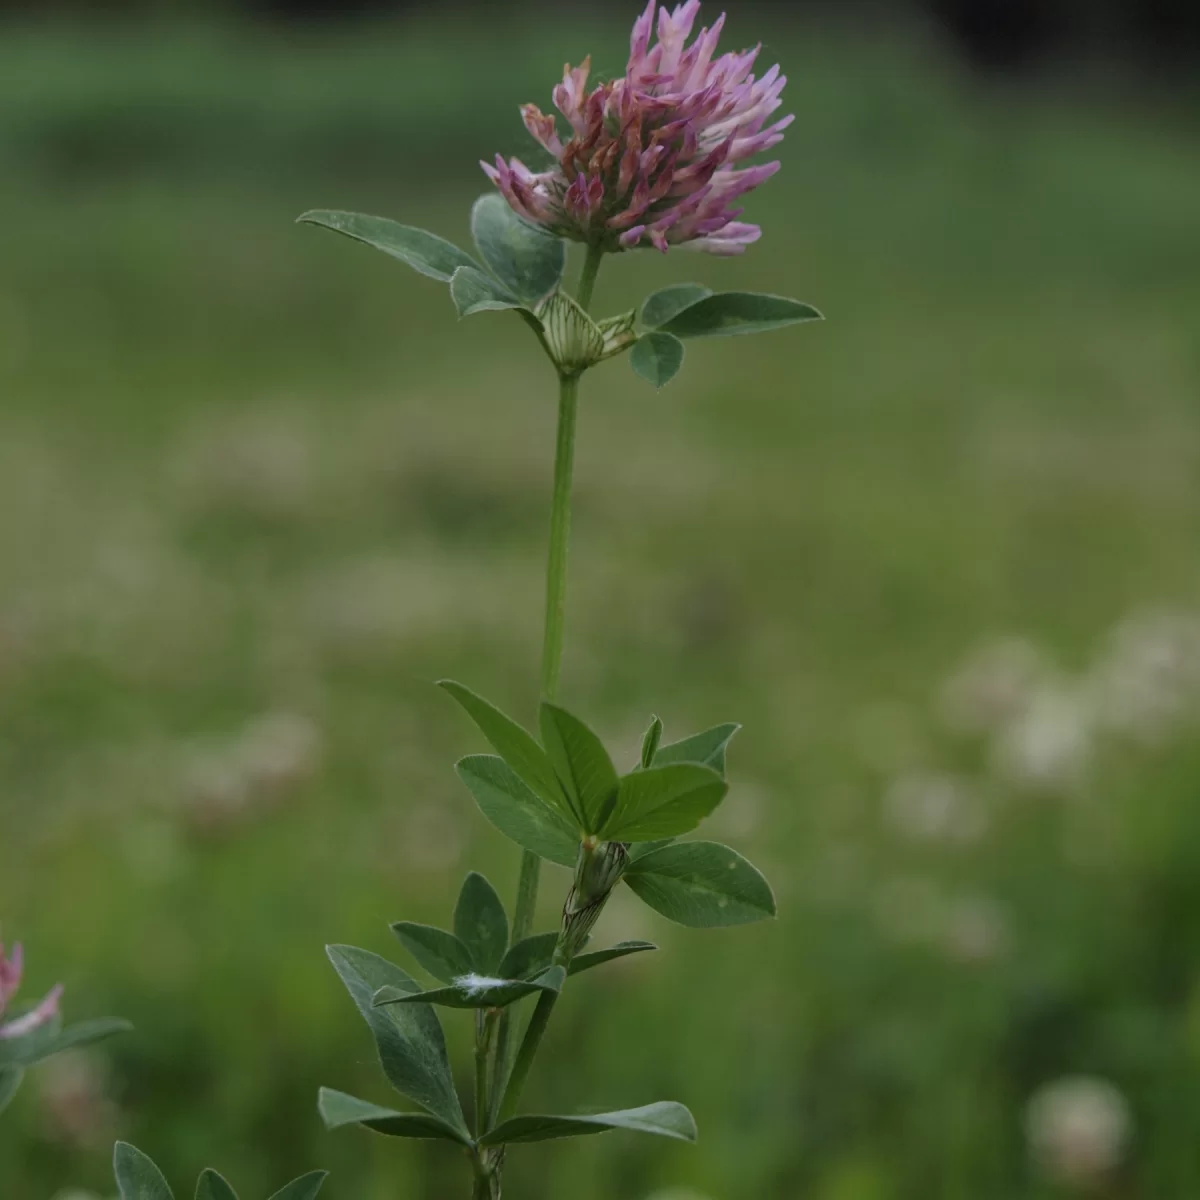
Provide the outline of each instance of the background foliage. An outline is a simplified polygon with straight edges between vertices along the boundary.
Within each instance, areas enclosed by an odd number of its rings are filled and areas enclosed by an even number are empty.
[[[1068,89],[993,87],[963,75],[915,39],[875,41],[788,25],[778,15],[761,28],[737,16],[731,39],[765,38],[793,77],[784,173],[753,202],[768,238],[742,261],[681,260],[699,282],[800,294],[830,316],[819,328],[691,349],[689,370],[657,396],[618,362],[589,376],[583,407],[565,700],[632,760],[651,711],[675,734],[736,718],[732,795],[710,831],[749,854],[778,886],[782,920],[727,936],[674,930],[618,895],[598,931],[606,940],[648,936],[663,948],[598,972],[565,998],[528,1101],[568,1112],[587,1094],[616,1105],[676,1095],[697,1113],[699,1148],[596,1139],[510,1155],[513,1195],[597,1200],[685,1184],[720,1200],[983,1200],[1051,1194],[1078,1142],[1030,1153],[1024,1126],[1039,1088],[1078,1073],[1110,1080],[1131,1126],[1112,1196],[1190,1195],[1200,1184],[1194,1121],[1200,1048],[1200,820],[1196,819],[1200,493],[1200,160],[1186,107]],[[315,1088],[323,1083],[385,1102],[365,1035],[320,947],[345,940],[397,957],[389,920],[445,921],[468,863],[511,893],[516,855],[476,814],[450,763],[481,745],[429,681],[451,674],[531,720],[553,420],[552,377],[533,344],[497,318],[458,326],[442,288],[290,223],[314,204],[380,211],[462,241],[481,155],[526,149],[514,106],[546,94],[565,56],[620,68],[620,33],[573,23],[475,30],[428,23],[318,37],[224,27],[112,32],[3,28],[0,45],[0,798],[0,887],[6,935],[27,942],[32,992],[62,976],[71,1019],[112,1011],[134,1018],[139,1032],[37,1075],[0,1124],[0,1177],[18,1198],[108,1187],[111,1137],[130,1137],[178,1180],[213,1162],[248,1196],[317,1165],[331,1168],[330,1196],[445,1195],[462,1177],[443,1150],[319,1130]],[[599,310],[618,311],[681,273],[650,253],[614,265],[600,282]],[[542,925],[549,928],[566,877],[548,870]]]

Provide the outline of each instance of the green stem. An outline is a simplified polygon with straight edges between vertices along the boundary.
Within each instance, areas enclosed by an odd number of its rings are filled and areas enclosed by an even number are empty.
[[[546,584],[546,602],[541,677],[542,699],[553,701],[557,696],[564,640],[568,549],[579,385],[579,376],[561,376]],[[531,934],[537,901],[541,861],[536,854],[523,850],[512,932],[513,943]],[[489,1126],[494,1123],[509,1073],[512,1035],[510,1009],[505,1009],[498,1031],[493,1071]],[[575,299],[586,312],[591,304],[604,250],[598,245],[588,246]]]
[[[515,1062],[511,1071],[497,1117],[499,1123],[515,1115],[517,1104],[555,1006],[558,996],[557,992],[542,992],[528,1026]]]

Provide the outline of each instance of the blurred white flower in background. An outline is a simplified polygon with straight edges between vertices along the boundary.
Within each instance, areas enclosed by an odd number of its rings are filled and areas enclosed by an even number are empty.
[[[310,719],[294,712],[268,712],[251,719],[234,736],[191,746],[187,754],[183,772],[183,790],[189,816],[197,827],[204,831],[219,828],[270,805],[313,777],[320,768],[323,750],[322,730]]]
[[[1065,684],[1049,684],[1041,687],[1029,697],[1022,711],[1002,727],[993,741],[993,763],[998,773],[1014,784],[1035,788],[1069,788],[1080,781],[1092,755],[1094,727],[1091,700],[1085,690]]]
[[[97,1147],[112,1142],[119,1114],[110,1094],[108,1078],[103,1059],[89,1052],[75,1051],[57,1055],[45,1062],[35,1077],[42,1120],[46,1135],[52,1141],[80,1148]]]
[[[1026,711],[1034,694],[1053,675],[1043,653],[1030,641],[1016,637],[1004,637],[985,642],[973,651],[945,682],[938,700],[938,713],[949,728],[962,733],[985,734],[994,732]]]
[[[942,933],[942,947],[949,957],[957,962],[980,964],[993,961],[1004,956],[1012,946],[1008,919],[998,901],[988,896],[977,895],[958,898],[951,903],[946,913]]]
[[[1090,680],[1098,720],[1106,729],[1151,742],[1174,731],[1179,722],[1200,711],[1200,616],[1191,613],[1150,611],[1134,614],[1115,626],[1093,668]]]
[[[965,782],[944,774],[924,773],[899,777],[887,788],[883,800],[885,817],[895,830],[912,841],[963,844],[975,843],[987,830],[987,815],[979,797]]]
[[[1114,1085],[1104,1079],[1086,1076],[1062,1077],[1044,1085],[1027,1102],[1024,1125],[1029,1149],[1036,1164],[1053,1181],[1071,1186],[1087,1186],[1101,1182],[1117,1168],[1124,1159],[1133,1130],[1133,1119],[1128,1101]]]

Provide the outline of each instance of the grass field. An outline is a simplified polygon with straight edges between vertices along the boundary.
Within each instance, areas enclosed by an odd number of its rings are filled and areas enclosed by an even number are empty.
[[[1200,146],[1179,115],[1079,95],[983,88],[903,38],[873,43],[785,26],[766,35],[793,78],[785,170],[752,204],[768,235],[743,261],[636,255],[605,268],[597,306],[620,312],[652,288],[682,278],[794,294],[823,308],[828,322],[760,339],[694,345],[680,379],[656,395],[617,360],[588,377],[582,414],[564,698],[630,756],[652,711],[674,732],[738,719],[731,800],[712,830],[760,862],[778,889],[781,920],[740,932],[695,934],[664,925],[622,894],[599,933],[653,938],[662,952],[594,975],[567,996],[527,1099],[544,1111],[679,1098],[698,1116],[697,1149],[593,1138],[510,1155],[513,1197],[639,1200],[670,1184],[720,1200],[999,1200],[1057,1194],[1028,1164],[1021,1125],[1027,1099],[1045,1081],[1079,1072],[1111,1079],[1130,1103],[1136,1135],[1107,1197],[1184,1197],[1200,1188],[1200,1152],[1190,1115],[1200,1097],[1200,772],[1188,691],[1150,737],[1127,736],[1080,706],[1119,642],[1200,610]],[[291,220],[314,205],[377,211],[463,241],[481,155],[524,148],[515,105],[546,97],[564,56],[621,67],[619,36],[568,28],[482,31],[458,46],[436,26],[317,41],[226,31],[94,37],[0,29],[0,892],[6,936],[25,941],[34,985],[65,980],[69,1016],[122,1012],[139,1032],[28,1086],[0,1126],[0,1176],[13,1200],[42,1200],[72,1186],[105,1193],[112,1136],[134,1139],[182,1181],[213,1161],[252,1196],[313,1165],[333,1169],[333,1200],[457,1195],[463,1167],[441,1148],[320,1130],[313,1099],[320,1083],[388,1102],[362,1028],[320,949],[342,940],[394,955],[387,921],[443,921],[468,865],[512,891],[517,853],[477,815],[450,766],[479,743],[431,680],[451,674],[528,719],[536,693],[554,380],[519,323],[500,314],[459,324],[440,285]],[[1045,656],[1025,742],[956,733],[938,696],[978,645],[1015,633]],[[984,813],[960,838],[903,789],[950,776]],[[546,928],[567,883],[550,868],[542,892]],[[451,1037],[466,1075],[465,1023]]]

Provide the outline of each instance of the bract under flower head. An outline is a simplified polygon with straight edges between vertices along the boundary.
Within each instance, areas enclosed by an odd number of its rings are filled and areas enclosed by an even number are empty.
[[[483,168],[519,216],[560,236],[615,250],[650,244],[664,253],[672,245],[687,245],[716,254],[738,254],[761,236],[760,227],[737,221],[742,212],[735,201],[778,171],[779,162],[745,167],[750,158],[780,142],[792,116],[767,124],[780,105],[786,80],[777,65],[758,78],[751,72],[760,48],[714,57],[725,14],[686,45],[700,9],[700,0],[687,0],[670,11],[651,0],[632,30],[630,57],[624,77],[589,89],[590,58],[577,68],[568,66],[552,97],[571,130],[564,142],[556,119],[529,103],[521,109],[526,128],[557,161],[552,169],[536,174],[518,160],[499,157]]]

